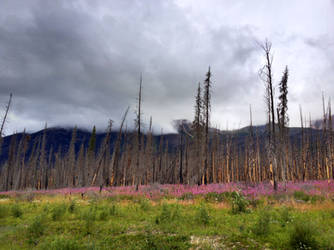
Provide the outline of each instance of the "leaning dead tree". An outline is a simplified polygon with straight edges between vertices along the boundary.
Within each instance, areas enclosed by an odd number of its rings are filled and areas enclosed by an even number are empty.
[[[123,117],[119,130],[116,142],[114,146],[111,163],[111,169],[112,175],[111,184],[115,186],[121,184],[120,181],[121,181],[119,177],[121,172],[121,171],[119,168],[119,162],[121,150],[121,144],[123,127],[129,110],[129,106],[126,111],[123,116]]]
[[[93,177],[91,182],[91,186],[95,185],[96,180],[102,166],[103,161],[107,158],[109,154],[107,154],[108,152],[109,147],[110,143],[110,135],[112,128],[113,121],[111,120],[110,119],[109,124],[106,136],[102,145],[101,148],[102,149],[97,159],[97,166],[95,170],[94,169]],[[101,185],[103,185],[102,183]]]
[[[7,121],[7,118],[9,110],[11,105],[12,99],[12,93],[10,93],[9,99],[7,104],[5,108],[5,112],[1,123],[0,132],[0,153],[1,155],[2,141],[4,127]]]

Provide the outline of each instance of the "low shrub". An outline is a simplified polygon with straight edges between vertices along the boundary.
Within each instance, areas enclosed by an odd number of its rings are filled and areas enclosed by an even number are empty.
[[[94,224],[96,219],[96,207],[89,207],[91,208],[84,210],[81,217],[83,221],[84,220],[85,223],[83,229],[85,234],[87,235],[92,233],[93,231]]]
[[[22,216],[23,212],[22,210],[18,204],[14,204],[11,208],[11,212],[12,216],[16,218],[20,218]]]
[[[150,234],[152,233],[145,234],[141,233],[139,234],[122,234],[114,237],[110,237],[106,238],[102,244],[101,248],[106,249],[150,249],[154,250],[183,249],[190,249],[191,245],[189,236],[181,235],[168,235]]]
[[[42,211],[47,214],[48,213],[50,212],[50,204],[48,203],[44,205],[43,204]]]
[[[53,221],[55,221],[59,220],[63,217],[66,212],[67,208],[65,204],[57,204],[59,205],[55,205],[51,210],[51,217]]]
[[[109,212],[111,216],[114,216],[118,214],[117,204],[116,206],[116,204],[112,204],[112,206],[110,208]]]
[[[6,218],[4,217],[8,216],[9,212],[9,209],[7,205],[1,205],[0,208],[0,219],[2,218]]]
[[[246,197],[243,196],[243,195],[236,191],[233,191],[231,195],[232,211],[233,214],[236,214],[246,212],[248,211],[247,206],[248,208],[249,202]]]
[[[195,197],[196,196],[192,193],[189,192],[187,193],[182,194],[179,198],[179,200],[193,200]]]
[[[39,215],[34,218],[31,223],[27,228],[28,239],[29,243],[32,243],[36,245],[38,242],[39,237],[40,237],[43,235],[46,228],[44,221],[44,217],[43,215]]]
[[[210,192],[205,195],[205,197],[204,197],[207,202],[219,202],[228,201],[231,197],[232,193],[230,192],[217,193],[215,192]]]
[[[311,195],[307,194],[303,191],[295,191],[293,194],[294,199],[296,200],[300,200],[305,202],[309,202],[313,204],[317,203],[318,202],[324,201],[325,198],[323,196],[315,195]]]
[[[190,240],[189,236],[177,235],[178,236],[156,235],[149,234],[146,238],[145,243],[146,243],[143,248],[146,249],[154,249],[158,250],[163,249],[161,250],[174,249],[189,249],[191,246],[189,240],[190,242]]]
[[[264,209],[259,211],[259,216],[256,223],[253,228],[253,230],[252,230],[255,235],[260,236],[266,235],[269,233],[270,229],[270,225],[271,215],[269,210],[268,209]]]
[[[172,211],[171,207],[167,204],[163,204],[162,206],[162,210],[160,214],[157,216],[156,216],[155,220],[156,224],[163,224],[171,221],[172,219]]]
[[[126,233],[128,229],[128,227],[122,223],[112,223],[108,229],[108,235],[118,235]]]
[[[253,208],[255,209],[256,208],[260,207],[264,205],[264,200],[262,199],[253,199],[249,200],[249,205]]]
[[[63,237],[64,236],[55,236],[57,237],[47,238],[41,243],[40,242],[39,248],[43,250],[75,250],[82,249],[82,248],[79,243],[76,240]]]
[[[164,224],[174,222],[180,222],[180,221],[182,217],[180,206],[177,204],[165,204],[165,202],[162,206],[162,209],[160,214],[156,216],[155,220],[156,224]]]
[[[301,200],[305,202],[308,202],[310,199],[310,195],[307,194],[303,191],[295,191],[293,194],[294,199],[297,200]]]
[[[150,201],[148,199],[144,198],[142,199],[141,200],[140,198],[139,203],[141,210],[146,211],[148,211],[151,207]]]
[[[318,249],[318,243],[314,235],[316,231],[312,228],[310,224],[302,221],[297,221],[299,222],[296,222],[290,236],[289,244],[292,249]]]
[[[178,222],[181,218],[182,217],[181,208],[179,204],[175,204],[173,207],[172,214],[172,220],[177,220]]]
[[[134,195],[122,194],[116,194],[118,195],[114,195],[108,196],[107,200],[110,202],[117,202],[125,200],[128,201],[132,201],[136,198],[135,197]]]
[[[80,249],[79,243],[72,239],[63,238],[65,237],[59,236],[61,237],[57,237],[52,241],[50,242],[48,247],[44,249],[53,250],[76,250]]]
[[[202,205],[198,208],[196,216],[196,219],[200,224],[207,225],[210,223],[210,218],[207,208],[203,205]]]
[[[114,203],[111,207],[109,206],[103,206],[99,209],[98,218],[100,220],[106,220],[110,217],[108,216],[112,216],[116,215],[116,206]]]
[[[76,202],[73,200],[72,200],[69,205],[68,208],[68,212],[70,213],[74,213],[76,208]]]
[[[318,195],[312,195],[311,198],[311,200],[310,200],[312,204],[314,204],[318,202],[322,202],[326,199],[322,196]]]
[[[297,200],[301,200],[307,202],[310,200],[310,196],[309,195],[304,193],[304,191],[295,191],[293,194],[293,198],[295,198]]]
[[[0,194],[0,199],[8,199],[11,197],[9,195],[5,194]]]
[[[334,218],[334,209],[333,209],[329,211],[329,214],[331,218]],[[1,215],[0,214],[0,216],[1,216]]]
[[[96,209],[95,207],[91,207],[87,209],[86,209],[82,212],[81,219],[87,221],[85,220],[90,220],[95,221],[96,217]]]
[[[107,211],[105,210],[101,210],[103,211],[100,211],[98,215],[98,219],[101,221],[104,221],[108,219],[109,215]]]
[[[291,215],[291,211],[292,209],[288,207],[283,207],[280,211],[280,216],[281,226],[284,227],[288,224],[292,222],[293,222],[293,216]]]

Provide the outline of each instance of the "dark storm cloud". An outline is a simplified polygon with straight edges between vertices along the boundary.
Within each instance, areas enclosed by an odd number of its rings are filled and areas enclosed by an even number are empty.
[[[182,11],[171,1],[149,1],[149,3],[128,1],[114,1],[101,5],[87,1],[32,1],[26,2],[8,0],[2,3],[0,29],[0,60],[1,64],[0,81],[1,100],[5,100],[9,92],[14,92],[13,118],[11,126],[17,129],[30,125],[29,129],[40,128],[45,121],[52,125],[75,125],[89,127],[96,123],[100,128],[104,127],[109,117],[118,121],[128,104],[135,108],[136,97],[140,72],[144,76],[144,113],[146,117],[152,115],[156,125],[169,129],[171,120],[179,118],[192,118],[193,99],[198,81],[202,81],[210,64],[215,78],[215,90],[221,94],[217,103],[223,103],[232,99],[238,93],[243,91],[242,83],[249,77],[246,72],[242,77],[239,70],[247,64],[254,50],[254,39],[248,30],[233,30],[223,26],[217,30],[200,31],[187,19]],[[233,85],[227,84],[233,80]]]
[[[95,124],[101,129],[105,128],[109,118],[118,122],[127,106],[131,106],[132,110],[128,119],[128,126],[132,127],[140,74],[143,75],[143,98],[144,122],[148,123],[149,117],[153,115],[153,120],[156,130],[163,127],[167,132],[172,129],[171,121],[177,119],[192,119],[194,98],[198,82],[203,82],[209,64],[213,75],[212,122],[215,126],[228,120],[233,124],[243,121],[243,126],[248,124],[248,105],[253,104],[255,120],[261,123],[265,120],[263,102],[263,85],[258,77],[258,71],[262,64],[262,53],[257,43],[267,37],[273,36],[275,48],[283,55],[277,58],[282,64],[275,73],[280,73],[286,63],[297,65],[291,72],[309,72],[303,66],[314,60],[313,54],[302,63],[297,63],[292,58],[303,58],[297,49],[313,47],[310,40],[301,44],[297,38],[303,26],[285,16],[280,19],[264,22],[260,17],[264,18],[280,6],[268,6],[268,12],[259,13],[254,6],[245,1],[240,1],[238,5],[223,4],[219,1],[211,0],[205,5],[203,1],[195,4],[186,0],[143,0],[139,1],[125,0],[114,1],[44,0],[19,1],[3,0],[0,9],[0,102],[6,102],[9,92],[15,93],[8,131],[20,130],[25,127],[31,130],[41,129],[47,121],[49,126],[77,126],[89,128]],[[291,100],[300,101],[301,85],[308,80],[307,77],[297,77],[291,80],[297,83],[290,89]],[[313,22],[308,30],[309,36],[302,35],[303,42],[310,38],[318,40],[318,35],[311,35],[312,31],[317,30],[317,26]],[[316,65],[323,65],[324,59],[320,58]],[[287,35],[281,30],[292,29]],[[326,82],[331,78],[321,78],[321,82]],[[250,22],[245,23],[243,17]],[[324,40],[330,41],[330,36]],[[268,33],[272,28],[273,34]]]

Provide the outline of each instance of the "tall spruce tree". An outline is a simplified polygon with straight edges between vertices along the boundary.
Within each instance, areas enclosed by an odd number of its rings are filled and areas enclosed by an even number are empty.
[[[92,137],[90,137],[88,150],[91,152],[94,152],[95,155],[96,149],[96,128],[94,124],[92,131],[91,136]]]
[[[208,72],[206,74],[206,78],[204,82],[204,88],[203,105],[204,127],[205,143],[204,148],[205,146],[204,153],[204,173],[203,180],[202,184],[207,184],[208,182],[208,174],[209,154],[209,133],[211,104],[211,71],[209,66]]]
[[[287,115],[288,105],[287,106],[288,102],[287,96],[288,92],[288,78],[289,74],[288,71],[288,67],[286,66],[281,80],[279,84],[279,88],[280,96],[279,94],[278,115],[278,123],[280,132],[279,135],[279,152],[281,164],[281,173],[283,181],[285,182],[286,180],[287,156],[286,158],[287,152],[287,148],[288,144],[287,139],[288,139],[287,128],[289,120],[288,113]]]
[[[87,167],[88,165],[87,172],[87,181],[89,182],[91,180],[95,166],[96,150],[96,128],[94,124],[92,131],[89,141],[87,156]]]
[[[279,97],[279,101],[280,101],[278,105],[279,113],[279,120],[278,118],[279,125],[282,129],[286,128],[288,124],[289,120],[288,113],[287,115],[288,105],[287,106],[288,102],[287,96],[288,92],[288,84],[287,86],[289,76],[288,67],[286,66],[281,80],[279,84],[279,90],[280,94]]]
[[[195,168],[196,168],[194,172],[197,176],[197,183],[201,185],[201,178],[203,174],[202,163],[202,147],[203,125],[203,113],[202,115],[203,108],[202,91],[201,87],[201,83],[199,82],[198,84],[197,93],[195,97],[195,114],[194,119],[192,125],[193,134],[194,142],[194,156],[195,160],[194,162]]]

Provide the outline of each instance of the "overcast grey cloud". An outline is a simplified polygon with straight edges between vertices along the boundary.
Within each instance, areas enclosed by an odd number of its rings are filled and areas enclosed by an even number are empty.
[[[248,1],[238,1],[142,0],[83,1],[75,0],[31,0],[27,1],[3,0],[0,5],[0,102],[5,103],[11,91],[14,95],[13,104],[7,129],[7,134],[17,130],[39,130],[47,122],[49,126],[74,126],[90,128],[95,124],[100,130],[106,127],[108,119],[119,121],[127,106],[135,109],[140,74],[143,74],[143,104],[145,123],[152,115],[155,131],[172,131],[172,119],[192,119],[194,98],[198,82],[203,80],[210,64],[213,75],[212,124],[224,128],[228,122],[230,128],[248,125],[248,104],[252,104],[255,123],[260,124],[265,122],[263,91],[264,87],[258,76],[258,71],[263,63],[262,53],[257,43],[267,38],[273,42],[275,82],[278,82],[285,65],[289,65],[290,71],[289,113],[292,126],[298,125],[298,104],[303,105],[303,109],[314,117],[321,116],[321,92],[325,90],[326,96],[332,96],[334,92],[334,5],[332,0],[312,1],[269,1],[262,0]],[[133,111],[127,120],[130,127],[133,123]]]

